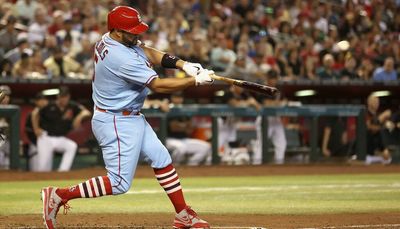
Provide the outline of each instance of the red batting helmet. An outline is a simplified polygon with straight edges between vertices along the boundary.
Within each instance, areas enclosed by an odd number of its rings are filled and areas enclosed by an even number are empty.
[[[141,20],[141,17],[138,11],[131,7],[125,6],[118,6],[111,10],[108,14],[108,30],[110,31],[114,29],[118,29],[134,34],[139,34],[144,32],[148,30],[149,26]]]

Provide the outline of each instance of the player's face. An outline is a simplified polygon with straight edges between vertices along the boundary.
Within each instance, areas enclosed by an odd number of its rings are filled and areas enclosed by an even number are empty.
[[[132,47],[137,44],[138,38],[139,40],[139,35],[132,34],[124,31],[122,31],[122,43],[127,46],[130,47]]]

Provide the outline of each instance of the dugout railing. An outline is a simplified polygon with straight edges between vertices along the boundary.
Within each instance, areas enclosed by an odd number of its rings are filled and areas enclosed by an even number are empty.
[[[218,153],[218,129],[217,118],[222,116],[249,117],[253,117],[262,116],[262,133],[268,133],[268,116],[308,117],[311,121],[310,132],[310,161],[315,162],[319,159],[318,140],[318,124],[319,118],[325,116],[348,117],[356,117],[357,122],[356,129],[356,141],[355,152],[359,160],[364,160],[366,151],[366,134],[365,111],[365,107],[360,105],[311,105],[295,107],[269,107],[263,108],[260,112],[256,112],[253,108],[233,108],[226,105],[185,105],[172,108],[167,114],[157,109],[147,109],[142,112],[148,117],[155,117],[161,119],[159,133],[159,138],[164,142],[167,135],[167,124],[168,118],[183,116],[210,116],[212,119],[212,160],[213,164],[219,164],[220,160]],[[273,157],[273,153],[270,149],[270,145],[267,134],[262,134],[263,159],[263,163],[268,163],[272,161]]]
[[[318,148],[318,122],[320,117],[326,116],[349,117],[356,117],[357,122],[356,129],[356,142],[355,151],[359,160],[364,160],[366,151],[366,136],[365,107],[354,105],[310,105],[295,107],[273,107],[263,108],[260,112],[256,112],[253,108],[244,107],[240,108],[233,108],[226,105],[184,105],[179,107],[173,107],[168,113],[162,112],[158,109],[145,109],[141,111],[149,118],[156,118],[160,119],[160,124],[158,132],[159,139],[164,142],[167,136],[167,126],[168,118],[183,116],[210,116],[212,120],[212,164],[219,164],[220,160],[218,153],[218,126],[217,119],[222,116],[249,117],[255,117],[262,115],[262,133],[267,133],[268,129],[268,123],[267,118],[270,116],[301,117],[305,117],[311,120],[310,131],[310,161],[315,163],[318,159],[320,154]],[[10,105],[5,106],[0,106],[0,117],[3,117],[10,121],[9,135],[10,147],[10,169],[19,169],[19,146],[20,110],[18,106]],[[273,151],[269,150],[270,146],[267,134],[263,134],[262,140],[263,154],[263,163],[268,163],[272,161],[273,155]]]

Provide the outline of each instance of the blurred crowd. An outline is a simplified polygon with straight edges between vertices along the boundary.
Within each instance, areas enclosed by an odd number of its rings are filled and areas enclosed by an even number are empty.
[[[228,76],[262,82],[268,71],[273,69],[286,80],[303,79],[365,80],[386,81],[398,80],[400,69],[400,0],[287,0],[283,1],[273,0],[147,0],[116,1],[110,0],[60,0],[56,1],[46,0],[0,0],[0,16],[1,20],[0,45],[1,77],[28,78],[51,78],[57,77],[90,78],[92,74],[92,46],[107,31],[106,16],[109,10],[120,4],[130,5],[138,9],[143,15],[143,20],[150,25],[150,30],[141,38],[145,43],[190,61],[203,63],[203,65]],[[169,74],[180,76],[181,72],[164,72],[160,71],[160,75]]]

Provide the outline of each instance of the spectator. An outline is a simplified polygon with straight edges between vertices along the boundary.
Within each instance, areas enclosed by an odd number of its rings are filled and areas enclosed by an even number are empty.
[[[61,48],[62,47],[56,47],[53,51],[52,55],[44,61],[44,65],[49,75],[54,78],[61,77],[67,77],[74,73],[80,72],[81,70],[81,66],[74,60],[70,57],[69,56],[65,56]]]
[[[8,51],[4,56],[4,58],[10,60],[10,62],[14,65],[21,57],[21,53],[22,55],[23,51],[28,49],[29,48],[29,44],[25,36],[20,34],[18,37],[17,42],[17,47],[13,49]]]
[[[323,66],[317,69],[317,74],[319,78],[323,80],[327,80],[338,79],[338,75],[334,69],[333,70],[334,61],[334,57],[330,54],[326,54],[323,58]]]
[[[288,67],[290,67],[293,74],[293,75],[298,76],[302,76],[304,75],[302,71],[303,71],[303,69],[301,65],[301,61],[299,55],[299,53],[297,49],[294,49],[290,51],[288,55]],[[287,71],[288,73],[288,70]]]
[[[46,35],[44,39],[44,43],[41,49],[42,57],[42,61],[43,61],[50,57],[55,49],[58,47],[57,41],[55,36],[51,35]]]
[[[3,60],[2,56],[9,51],[13,49],[17,46],[17,37],[18,33],[15,28],[15,25],[17,20],[14,16],[10,15],[7,19],[7,23],[5,27],[0,32],[0,60]]]
[[[264,55],[260,53],[256,53],[253,59],[254,64],[253,76],[254,81],[257,82],[262,83],[266,74],[271,68],[271,66],[267,63],[264,60]]]
[[[74,58],[77,52],[78,53],[81,49],[81,42],[80,44],[81,36],[81,32],[79,31],[73,30],[73,27],[72,20],[68,19],[64,21],[63,26],[64,24],[63,29],[60,30],[56,32],[56,37],[60,45],[62,43],[65,49],[64,51],[69,57]]]
[[[166,146],[171,152],[173,158],[174,163],[180,164],[187,163],[187,165],[194,166],[206,163],[209,164],[211,163],[211,144],[206,141],[190,137],[193,130],[190,117],[175,117],[168,120],[168,137],[166,140]],[[175,106],[182,106],[184,99],[181,93],[176,93],[171,95],[171,103]]]
[[[224,76],[240,79],[251,81],[257,81],[258,79],[255,75],[255,70],[258,70],[257,69],[252,59],[246,56],[238,56],[236,60],[227,67],[226,70],[221,74]]]
[[[15,5],[14,10],[19,18],[20,18],[25,22],[27,22],[23,24],[28,24],[28,22],[33,20],[34,16],[34,13],[39,6],[40,3],[36,2],[38,1],[26,0],[18,0]]]
[[[219,35],[216,47],[212,48],[211,51],[210,63],[213,70],[218,71],[225,71],[227,67],[231,64],[236,60],[236,53],[227,47],[227,42],[228,42],[224,35]]]
[[[80,31],[81,31],[81,41],[84,39],[89,40],[90,45],[91,44],[95,44],[94,43],[101,39],[101,36],[97,30],[96,32],[96,28],[94,23],[96,22],[93,16],[88,18],[84,18],[82,21],[82,27]]]
[[[365,58],[361,60],[361,63],[357,70],[357,74],[360,79],[367,80],[371,80],[372,78],[374,67],[373,63],[372,62],[369,58]]]
[[[53,12],[52,17],[52,25],[51,23],[48,27],[48,33],[51,35],[56,35],[57,32],[63,28],[63,21],[64,23],[63,12],[61,10],[57,10]]]
[[[11,61],[10,61],[7,59],[3,59],[1,62],[0,68],[1,78],[6,78],[11,76],[12,72],[12,65]]]
[[[89,74],[93,68],[93,46],[87,38],[82,38],[81,42],[82,48],[80,52],[75,56],[75,60],[81,65],[85,74]]]
[[[389,57],[385,59],[384,64],[383,66],[376,69],[373,74],[373,80],[376,81],[393,81],[397,80],[397,74],[394,68],[394,59],[391,57]]]
[[[349,57],[345,60],[345,64],[344,68],[340,71],[340,77],[342,81],[345,81],[358,79],[358,77],[356,73],[356,61],[354,57]]]
[[[46,70],[43,65],[42,60],[41,53],[39,50],[35,50],[25,49],[22,54],[20,60],[15,63],[12,70],[12,76],[15,78],[42,78],[46,75]]]
[[[36,137],[37,135],[38,165],[33,167],[39,171],[51,171],[53,166],[53,161],[54,151],[61,151],[63,155],[58,171],[66,171],[70,170],[74,159],[77,148],[77,144],[66,136],[67,133],[73,129],[76,129],[80,127],[82,120],[92,115],[86,108],[70,100],[70,94],[67,87],[60,87],[57,99],[39,110],[39,112],[32,114],[32,124]]]
[[[13,78],[27,78],[29,73],[31,73],[31,66],[32,66],[31,62],[32,50],[28,49],[26,49],[22,52],[20,60],[17,61],[14,65],[12,70],[12,74]]]
[[[300,56],[303,61],[304,70],[303,71],[305,75],[304,76],[304,77],[312,80],[317,79],[315,68],[319,62],[318,58],[318,54],[314,51],[313,47],[314,41],[311,37],[307,37],[304,42],[304,49],[301,51]]]
[[[41,7],[40,7],[35,10],[35,19],[29,27],[28,30],[28,39],[29,43],[34,44],[41,45],[43,42],[45,38],[47,31],[47,26],[48,26],[46,18],[46,13],[45,8]]]
[[[34,49],[30,60],[30,71],[27,76],[31,78],[42,78],[47,77],[46,69],[43,64],[43,58],[41,50],[36,49],[35,51]]]

